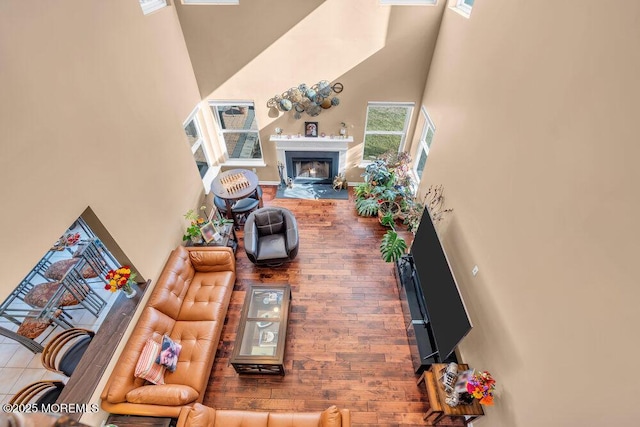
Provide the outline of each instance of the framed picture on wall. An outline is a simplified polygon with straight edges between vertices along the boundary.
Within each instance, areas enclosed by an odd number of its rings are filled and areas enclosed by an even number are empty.
[[[317,137],[318,135],[318,122],[305,122],[305,137]]]

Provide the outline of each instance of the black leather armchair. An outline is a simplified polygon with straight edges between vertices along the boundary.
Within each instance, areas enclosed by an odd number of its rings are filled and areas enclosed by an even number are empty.
[[[258,209],[250,214],[246,221],[244,228],[244,247],[250,261],[257,265],[277,266],[292,260],[297,256],[299,244],[297,221],[291,212],[287,209],[279,207],[268,207]]]

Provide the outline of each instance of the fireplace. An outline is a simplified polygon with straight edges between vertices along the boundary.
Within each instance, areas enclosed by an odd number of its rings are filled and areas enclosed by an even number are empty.
[[[288,177],[292,179],[294,183],[326,183],[331,184],[334,176],[338,175],[339,159],[339,153],[328,151],[285,151],[286,168]]]
[[[352,137],[341,138],[321,137],[298,137],[290,135],[272,135],[269,140],[275,143],[278,163],[282,165],[282,178],[287,179],[307,180],[307,182],[332,183],[335,176],[345,172],[347,164],[347,150],[353,141]],[[327,168],[329,172],[327,178],[318,178],[319,173],[325,176]]]

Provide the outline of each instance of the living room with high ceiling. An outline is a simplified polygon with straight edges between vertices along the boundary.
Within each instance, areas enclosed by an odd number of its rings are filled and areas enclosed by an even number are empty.
[[[0,274],[0,297],[5,298],[68,227],[89,207],[110,243],[153,287],[173,249],[182,244],[185,211],[199,207],[216,172],[241,167],[255,170],[262,186],[279,185],[278,154],[272,138],[278,128],[288,135],[304,133],[304,121],[313,120],[326,135],[337,134],[344,122],[350,137],[344,173],[351,186],[363,180],[363,150],[368,102],[414,103],[403,148],[418,159],[427,113],[434,132],[418,194],[424,194],[431,185],[443,185],[450,214],[436,227],[473,326],[457,348],[458,359],[475,368],[490,371],[497,382],[495,401],[473,425],[495,427],[633,425],[635,386],[619,379],[621,368],[640,348],[635,331],[638,289],[632,268],[640,239],[638,191],[640,173],[633,163],[639,151],[633,124],[638,113],[640,54],[640,3],[611,4],[595,0],[548,2],[517,0],[476,0],[467,11],[456,8],[457,0],[439,0],[432,5],[389,5],[379,0],[240,0],[238,5],[189,4],[176,0],[150,14],[143,14],[138,1],[6,0],[0,2],[1,166],[3,208],[0,213],[3,265]],[[251,103],[259,130],[261,157],[250,161],[227,161],[212,103]],[[345,85],[338,104],[316,117],[296,119],[291,112],[271,112],[268,100],[302,83],[311,85],[322,80]],[[183,126],[193,113],[199,118],[210,159],[209,176],[200,177]],[[96,403],[148,296],[146,292],[92,399]],[[376,424],[359,413],[360,402],[353,398],[353,425]],[[378,425],[418,425],[400,416],[377,421]],[[100,426],[104,411],[81,420]],[[238,252],[238,269],[249,266],[244,253]],[[394,265],[383,263],[392,287]]]

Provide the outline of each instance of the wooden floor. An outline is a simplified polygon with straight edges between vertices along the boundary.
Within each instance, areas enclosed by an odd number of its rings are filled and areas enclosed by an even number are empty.
[[[353,200],[324,200],[274,199],[275,187],[264,187],[265,206],[281,206],[290,209],[299,221],[300,252],[294,262],[275,268],[254,266],[247,258],[243,248],[241,232],[237,256],[237,281],[204,403],[217,409],[320,411],[333,404],[351,410],[353,426],[424,426],[423,414],[428,408],[426,392],[416,384],[392,265],[381,261],[378,248],[384,230],[374,218],[361,218],[356,215]],[[289,283],[292,287],[292,304],[285,356],[286,376],[249,375],[239,376],[229,363],[246,291],[250,283]]]

